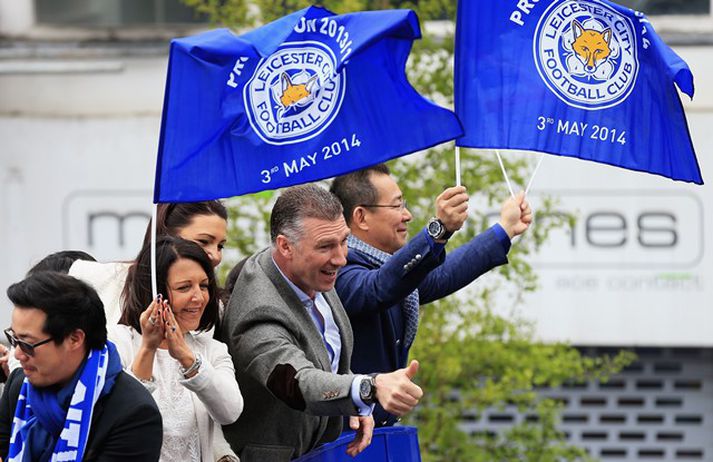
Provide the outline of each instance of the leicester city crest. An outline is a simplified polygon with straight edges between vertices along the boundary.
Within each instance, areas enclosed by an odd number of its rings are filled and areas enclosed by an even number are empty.
[[[546,86],[564,102],[571,106],[583,109],[594,110],[613,107],[625,100],[634,88],[639,68],[636,34],[632,21],[610,6],[595,0],[560,0],[552,3],[540,18],[535,31],[533,52],[537,69]]]
[[[275,53],[261,60],[243,91],[245,105],[251,126],[265,142],[276,145],[296,143],[312,138],[327,128],[339,111],[344,96],[346,80],[346,69],[336,73],[337,61],[332,51],[321,43],[314,41],[284,43]]]

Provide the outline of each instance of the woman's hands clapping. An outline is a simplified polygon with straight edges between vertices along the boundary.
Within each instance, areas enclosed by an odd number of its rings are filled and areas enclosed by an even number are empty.
[[[141,314],[140,319],[142,342],[145,347],[150,350],[156,350],[164,339],[165,335],[165,323],[163,320],[164,303],[160,294],[152,302],[146,310]]]
[[[180,362],[185,369],[189,368],[195,361],[195,356],[188,346],[185,341],[184,334],[181,328],[178,324],[168,302],[164,302],[163,316],[164,334],[166,341],[166,345],[170,355],[175,359]]]
[[[152,380],[153,363],[157,348],[163,347],[167,349],[171,357],[177,360],[185,370],[195,363],[196,357],[185,342],[184,334],[177,322],[168,302],[159,295],[140,316],[140,321],[142,340],[142,345],[137,354],[132,366],[132,370],[135,376],[142,380]]]

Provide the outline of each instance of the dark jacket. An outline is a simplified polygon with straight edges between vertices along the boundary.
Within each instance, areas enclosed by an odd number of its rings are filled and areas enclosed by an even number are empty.
[[[117,377],[114,386],[109,394],[99,399],[94,408],[89,436],[84,458],[85,462],[116,462],[129,460],[133,462],[154,462],[159,460],[163,434],[162,421],[157,405],[147,390],[137,381],[122,371]],[[18,368],[10,375],[0,400],[0,456],[6,461],[8,451],[11,428],[19,393],[24,377],[22,369]]]
[[[430,239],[422,230],[382,266],[374,265],[362,252],[349,249],[346,266],[339,271],[336,286],[337,292],[350,319],[354,337],[354,345],[351,364],[353,373],[389,372],[405,367],[408,359],[408,350],[404,345],[405,323],[401,303],[413,290],[418,289],[420,304],[426,304],[444,297],[464,287],[488,270],[508,262],[506,256],[510,246],[508,238],[503,238],[491,228],[447,255],[444,249],[434,252]],[[377,404],[374,415],[377,426],[393,425],[397,418],[388,414]]]

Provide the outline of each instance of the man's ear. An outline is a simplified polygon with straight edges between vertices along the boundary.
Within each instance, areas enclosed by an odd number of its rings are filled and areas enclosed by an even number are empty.
[[[359,230],[364,231],[368,231],[369,227],[366,207],[358,206],[354,208],[352,215],[352,219],[350,224],[350,228]]]
[[[66,339],[67,343],[71,350],[84,349],[85,345],[86,335],[84,331],[80,329],[76,329],[70,333]]]
[[[279,254],[285,258],[291,258],[293,251],[293,247],[291,243],[286,236],[281,234],[276,237],[275,243],[275,247]]]

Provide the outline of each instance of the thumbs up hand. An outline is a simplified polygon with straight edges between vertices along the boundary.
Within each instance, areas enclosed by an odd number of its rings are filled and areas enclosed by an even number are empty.
[[[388,412],[397,416],[401,416],[409,412],[416,406],[423,395],[422,389],[411,381],[418,371],[419,367],[418,361],[414,360],[405,368],[389,373],[379,374],[375,377],[376,387],[376,398],[384,409]]]

